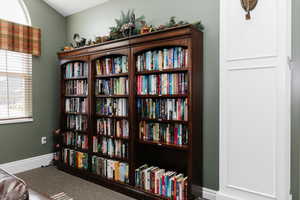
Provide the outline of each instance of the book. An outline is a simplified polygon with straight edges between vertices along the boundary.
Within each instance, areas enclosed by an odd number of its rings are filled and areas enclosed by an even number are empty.
[[[188,102],[186,98],[170,99],[163,99],[143,98],[145,99],[138,98],[137,101],[137,109],[138,115],[140,119],[146,119],[167,120],[175,120],[188,121]]]
[[[82,115],[67,115],[67,127],[68,129],[72,129],[76,131],[86,131],[88,126],[87,119],[87,117]]]
[[[96,156],[93,156],[92,159],[92,172],[98,175],[106,178],[109,179],[129,184],[129,167],[127,163],[123,162],[121,162]]]
[[[78,151],[76,151],[71,149],[65,148],[62,152],[63,161],[65,164],[65,165],[76,168],[81,169],[87,170],[88,168],[88,155],[89,154]]]
[[[128,78],[126,77],[121,77],[119,78],[101,79],[96,80],[96,85],[95,83],[96,91],[96,95],[127,95],[128,93]]]
[[[156,123],[150,123],[143,121],[142,120],[139,124],[139,139],[145,141],[157,142],[169,144],[182,145],[188,145],[188,140],[189,136],[188,132],[188,128],[186,125],[175,123],[176,124]]]
[[[156,50],[147,51],[143,53],[138,55],[136,61],[136,68],[138,72],[156,70],[170,69],[179,68],[183,68],[188,66],[188,50],[184,48],[180,47],[175,47],[173,48],[167,48]]]
[[[188,88],[188,77],[186,73],[162,73],[164,74],[154,75],[138,75],[137,78],[137,94],[140,95],[170,95],[183,94],[187,94]]]
[[[65,86],[65,94],[68,95],[88,95],[88,84],[87,80],[67,80]]]
[[[96,110],[97,114],[111,116],[121,116],[126,117],[128,114],[128,99],[124,98],[99,98],[101,99],[97,99],[96,106]]]
[[[120,56],[116,57],[112,57],[101,59],[96,60],[96,74],[97,76],[106,75],[123,73],[127,73],[128,71],[128,57],[126,56]]]
[[[68,132],[63,133],[63,141],[65,145],[71,146],[75,148],[79,148],[84,150],[88,150],[88,137],[87,135],[83,135],[78,133],[75,133],[70,131]]]
[[[93,136],[93,152],[96,153],[100,153],[104,155],[106,155],[112,158],[122,158],[127,159],[128,157],[128,142],[123,140],[116,139],[99,136]]]
[[[142,189],[155,194],[174,200],[188,200],[188,177],[184,177],[184,175],[179,173],[179,174],[173,171],[167,171],[154,166],[149,166],[145,164],[135,170],[135,186]]]
[[[106,136],[111,136],[119,138],[128,138],[129,136],[129,125],[127,120],[125,119],[119,120],[108,118],[101,118],[103,119],[98,119],[96,123],[97,129],[97,135]]]
[[[83,77],[87,78],[88,76],[88,65],[87,63],[79,62],[72,62],[74,63],[70,63],[66,64],[65,69],[65,78],[83,78]]]
[[[68,114],[68,112],[83,113],[86,113],[88,109],[88,103],[87,98],[66,98],[65,103],[65,110]]]

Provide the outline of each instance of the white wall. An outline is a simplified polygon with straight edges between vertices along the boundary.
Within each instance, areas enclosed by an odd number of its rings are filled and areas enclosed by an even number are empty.
[[[252,20],[245,20],[245,14],[238,0],[221,0],[220,39],[220,190],[217,196],[217,200],[267,200],[271,199],[284,200],[289,200],[290,142],[290,109],[290,73],[287,58],[289,52],[288,21],[288,0],[259,0],[257,7],[252,13]]]

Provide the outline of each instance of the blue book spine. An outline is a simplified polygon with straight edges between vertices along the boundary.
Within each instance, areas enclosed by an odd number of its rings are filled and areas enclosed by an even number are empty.
[[[178,48],[174,48],[173,55],[173,60],[174,62],[173,61],[174,67],[174,68],[178,68]]]

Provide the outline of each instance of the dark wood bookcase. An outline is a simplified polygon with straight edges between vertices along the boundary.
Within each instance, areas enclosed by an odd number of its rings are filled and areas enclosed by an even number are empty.
[[[189,199],[193,198],[191,190],[192,184],[201,184],[202,178],[202,104],[203,94],[202,90],[203,86],[203,33],[197,30],[190,25],[186,25],[152,33],[125,38],[107,42],[93,46],[80,48],[72,51],[59,52],[58,56],[60,60],[61,74],[61,108],[60,129],[63,131],[73,131],[67,129],[66,122],[68,115],[81,115],[87,117],[87,129],[84,131],[75,131],[79,134],[83,134],[88,136],[88,149],[84,150],[62,144],[60,150],[62,155],[64,148],[73,149],[77,151],[87,153],[88,157],[88,170],[77,169],[64,164],[62,156],[57,168],[74,175],[96,183],[138,199],[168,199],[135,187],[135,169],[144,164],[178,172],[188,176],[188,189]],[[93,153],[93,136],[96,136],[97,129],[96,124],[98,119],[104,118],[109,118],[113,120],[127,119],[129,124],[129,138],[118,138],[128,143],[128,155],[126,158],[112,157],[99,153]],[[175,47],[181,47],[186,49],[188,53],[187,60],[187,66],[183,68],[177,68],[147,71],[137,71],[136,66],[137,56],[146,51]],[[141,119],[138,115],[137,99],[187,99],[188,111],[188,120],[164,120],[156,118],[145,118]],[[183,94],[147,95],[141,95],[137,93],[137,76],[144,75],[176,74],[177,73],[183,73],[187,76],[188,80],[187,92]],[[170,144],[163,142],[144,141],[139,138],[139,124],[142,119],[146,123],[181,124],[187,127],[189,136],[188,139],[188,144],[182,145]],[[125,183],[105,178],[92,172],[92,156],[97,156],[109,159],[128,163],[129,169],[129,182]],[[102,75],[96,75],[96,60],[116,56],[127,56],[128,62],[128,72],[124,72],[116,74]],[[110,95],[98,95],[95,91],[96,87],[95,82],[99,79],[108,79],[122,77],[128,78],[128,94]],[[102,98],[127,99],[128,105],[128,116],[102,115],[96,112],[96,108],[97,100]],[[66,65],[75,62],[87,63],[88,67],[88,77],[68,78],[64,76]],[[88,103],[87,109],[87,113],[65,113],[65,99],[72,98],[86,98]],[[88,84],[88,95],[74,95],[66,94],[66,83],[73,80],[86,80]],[[107,138],[118,139],[114,135]]]

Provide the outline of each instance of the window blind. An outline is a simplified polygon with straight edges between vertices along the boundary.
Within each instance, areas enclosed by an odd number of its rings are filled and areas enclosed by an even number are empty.
[[[0,121],[16,119],[21,119],[32,118],[32,55],[30,54],[16,52],[5,50],[0,50]]]

